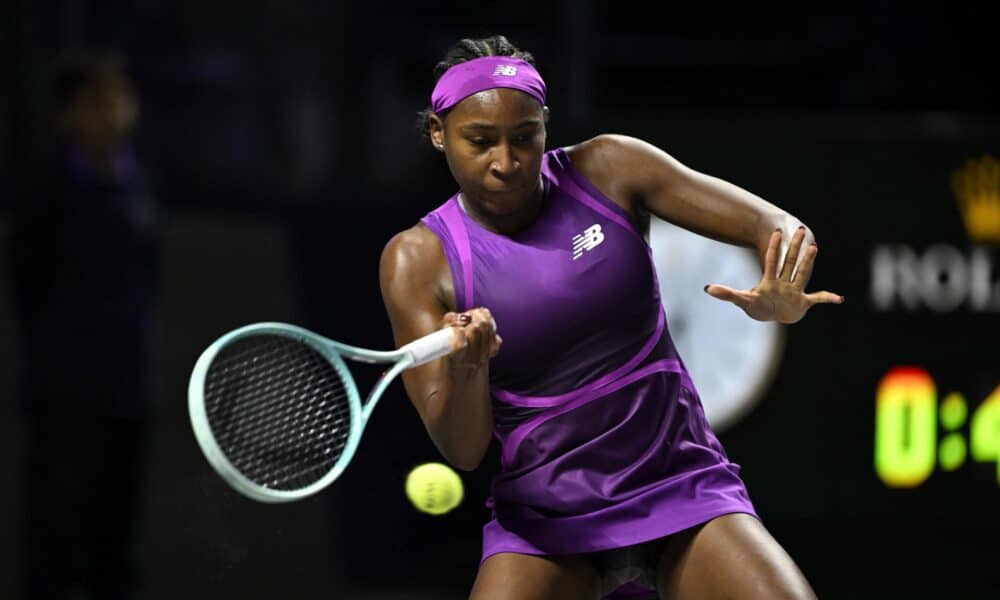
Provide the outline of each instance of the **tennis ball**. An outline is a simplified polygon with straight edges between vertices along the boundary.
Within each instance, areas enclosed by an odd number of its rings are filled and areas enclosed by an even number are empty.
[[[443,514],[453,509],[461,502],[463,495],[463,487],[461,479],[456,472],[446,465],[439,463],[425,463],[416,467],[408,474],[405,485],[406,495],[413,504],[419,511],[435,515]]]

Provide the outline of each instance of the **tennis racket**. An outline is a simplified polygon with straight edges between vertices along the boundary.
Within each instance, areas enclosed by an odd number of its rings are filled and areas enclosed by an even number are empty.
[[[356,450],[361,434],[376,404],[388,385],[403,371],[452,353],[455,336],[450,326],[404,345],[396,351],[373,351],[335,342],[300,327],[281,323],[255,323],[231,331],[212,343],[201,355],[193,370],[188,389],[189,411],[195,437],[209,463],[233,489],[254,500],[273,503],[291,501],[307,497],[327,487],[343,472]],[[388,366],[362,405],[358,390],[344,359]]]

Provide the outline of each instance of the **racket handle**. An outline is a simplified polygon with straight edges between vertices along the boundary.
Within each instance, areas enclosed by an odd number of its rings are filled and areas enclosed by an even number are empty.
[[[448,326],[440,330],[413,341],[399,348],[408,352],[413,357],[414,361],[413,366],[418,366],[426,363],[451,353],[454,339],[454,334],[453,327]]]

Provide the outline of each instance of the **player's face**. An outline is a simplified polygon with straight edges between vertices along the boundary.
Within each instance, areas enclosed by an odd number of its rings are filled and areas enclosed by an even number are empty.
[[[83,146],[89,149],[101,151],[112,150],[129,136],[134,128],[137,112],[135,96],[127,82],[118,78],[107,78],[82,88],[68,108],[65,117],[65,125]]]
[[[539,189],[541,162],[546,140],[545,118],[547,109],[543,108],[536,99],[521,91],[505,88],[498,88],[483,91],[464,99],[449,112],[445,121],[440,127],[432,127],[432,142],[444,145],[449,168],[466,197],[477,203],[479,208],[488,214],[509,215],[525,205]]]

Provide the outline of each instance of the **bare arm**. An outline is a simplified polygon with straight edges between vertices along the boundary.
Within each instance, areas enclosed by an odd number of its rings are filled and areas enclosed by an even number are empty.
[[[734,303],[754,319],[792,323],[799,321],[813,305],[821,303],[843,303],[843,297],[827,291],[809,293],[805,291],[818,250],[812,232],[796,218],[752,193],[720,179],[692,170],[655,146],[634,138],[616,135],[602,135],[570,148],[568,152],[576,167],[610,198],[632,214],[638,216],[640,209],[689,230],[723,242],[755,248],[762,266],[763,278],[756,287],[744,291],[717,284],[705,285],[705,291],[716,298]]]
[[[447,326],[454,326],[461,351],[422,366],[405,371],[402,376],[407,393],[437,448],[448,461],[459,469],[472,470],[479,465],[488,447],[492,431],[492,414],[488,387],[489,359],[498,352],[500,342],[488,311],[484,309],[476,309],[460,315],[453,312],[455,303],[449,269],[438,239],[425,227],[419,225],[394,236],[384,248],[380,263],[380,285],[397,347]]]
[[[779,228],[782,233],[781,258],[786,254],[794,233],[803,224],[792,215],[759,197],[733,184],[689,168],[656,146],[632,137],[617,135],[601,135],[570,149],[574,164],[611,198],[635,215],[640,209],[679,226],[716,240],[755,249],[763,268],[771,234]],[[814,242],[813,233],[806,227],[803,244],[806,248]]]

